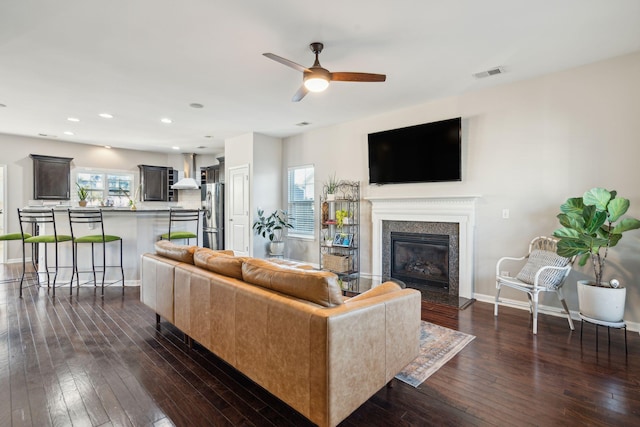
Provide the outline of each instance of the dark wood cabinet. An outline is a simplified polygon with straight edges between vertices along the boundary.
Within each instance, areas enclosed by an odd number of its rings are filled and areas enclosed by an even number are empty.
[[[178,175],[177,171],[171,168],[162,166],[142,165],[138,165],[140,171],[142,190],[141,201],[161,201],[178,202],[178,192],[170,188],[178,179]]]
[[[225,167],[224,163],[225,157],[217,157],[219,164],[200,168],[201,172],[201,184],[214,183],[224,183],[224,171]]]
[[[168,168],[166,167],[145,165],[139,165],[142,189],[142,201],[168,201]]]
[[[33,159],[34,199],[39,200],[70,200],[70,164],[73,159],[71,158],[47,156],[32,154],[29,156]]]

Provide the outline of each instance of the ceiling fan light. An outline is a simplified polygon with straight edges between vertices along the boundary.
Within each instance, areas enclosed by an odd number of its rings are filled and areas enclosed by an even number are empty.
[[[304,85],[309,91],[314,92],[321,92],[325,90],[328,86],[329,82],[326,78],[320,77],[312,77],[304,80]]]

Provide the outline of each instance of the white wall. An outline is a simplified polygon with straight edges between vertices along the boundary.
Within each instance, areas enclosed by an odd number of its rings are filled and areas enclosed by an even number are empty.
[[[523,255],[530,239],[537,235],[550,235],[558,225],[555,216],[566,197],[578,196],[591,187],[598,186],[618,190],[619,195],[631,199],[629,215],[640,218],[640,169],[637,164],[640,157],[640,52],[625,56],[533,79],[444,99],[366,119],[317,130],[284,139],[283,167],[313,163],[316,168],[316,194],[320,193],[322,186],[328,175],[336,171],[339,178],[362,181],[362,196],[481,195],[477,205],[476,243],[474,264],[475,292],[482,296],[493,296],[495,292],[495,264],[498,258],[507,255]],[[463,116],[463,182],[368,186],[367,133],[450,118]],[[629,288],[625,320],[640,322],[640,230],[626,234],[619,245],[610,251],[606,279],[616,277]],[[362,204],[362,240],[361,266],[364,273],[371,272],[370,207],[365,200]],[[592,274],[590,270],[578,267],[565,286],[569,307],[577,311],[576,279]],[[542,304],[560,307],[553,294],[543,297]],[[524,300],[520,293],[503,291],[503,297]],[[317,250],[310,250],[308,261],[317,262]],[[504,207],[510,210],[511,219],[501,219]],[[317,240],[308,244],[317,247]]]

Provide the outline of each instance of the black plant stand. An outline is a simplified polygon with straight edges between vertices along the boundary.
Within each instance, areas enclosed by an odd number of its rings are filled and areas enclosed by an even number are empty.
[[[608,341],[609,349],[610,347],[610,328],[620,329],[624,329],[625,345],[625,354],[628,354],[627,345],[627,330],[625,321],[615,322],[609,322],[588,317],[580,313],[580,318],[582,319],[581,326],[581,333],[580,338],[582,343],[582,336],[583,326],[584,322],[590,323],[595,325],[596,329],[596,351],[598,351],[598,326],[607,326]]]

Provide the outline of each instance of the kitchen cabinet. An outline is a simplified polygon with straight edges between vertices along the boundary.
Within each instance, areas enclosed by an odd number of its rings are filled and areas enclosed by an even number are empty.
[[[30,156],[33,161],[33,180],[34,186],[33,197],[37,200],[70,200],[70,164],[73,158],[47,156],[32,154]]]
[[[139,165],[142,189],[141,193],[142,201],[168,201],[168,168],[161,166]]]

